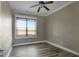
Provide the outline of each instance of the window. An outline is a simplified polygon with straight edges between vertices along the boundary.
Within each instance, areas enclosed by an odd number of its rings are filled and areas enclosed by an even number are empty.
[[[36,25],[36,19],[28,18],[26,18],[16,17],[16,36],[19,37],[17,36],[22,37],[22,36],[31,37],[35,37],[36,35],[36,27],[37,23]]]
[[[34,20],[29,19],[28,21],[27,19],[27,34],[30,35],[36,35],[36,21]]]
[[[16,35],[26,35],[26,19],[24,19],[16,18]]]

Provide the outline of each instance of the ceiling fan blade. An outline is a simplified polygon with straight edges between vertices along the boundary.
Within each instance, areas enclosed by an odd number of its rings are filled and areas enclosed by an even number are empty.
[[[39,4],[38,4],[31,6],[31,8],[34,7],[39,6]]]
[[[50,4],[54,2],[52,1],[48,1],[44,2],[44,4]]]
[[[39,1],[39,4],[45,4],[44,1]]]
[[[41,7],[39,7],[37,11],[38,13],[40,11]]]
[[[45,5],[43,7],[48,11],[49,11],[49,7],[48,9]]]

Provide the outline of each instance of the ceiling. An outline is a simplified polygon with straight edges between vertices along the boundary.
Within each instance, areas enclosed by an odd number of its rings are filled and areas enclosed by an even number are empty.
[[[59,10],[68,5],[72,3],[74,1],[54,1],[54,3],[52,4],[46,4],[46,6],[51,10],[49,11],[48,11],[43,8],[42,7],[39,13],[38,14],[37,10],[39,6],[32,8],[30,7],[33,5],[38,4],[38,1],[9,1],[9,3],[13,11],[19,13],[29,14],[33,15],[42,16],[47,16]]]

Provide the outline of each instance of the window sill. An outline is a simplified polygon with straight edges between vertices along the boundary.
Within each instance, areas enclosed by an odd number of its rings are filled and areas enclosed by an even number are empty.
[[[24,36],[17,36],[16,39],[37,39],[37,37],[29,36],[28,37]]]

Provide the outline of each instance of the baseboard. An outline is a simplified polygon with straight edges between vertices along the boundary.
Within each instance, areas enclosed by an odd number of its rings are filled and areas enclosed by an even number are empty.
[[[9,51],[6,56],[7,57],[9,57],[12,50],[12,46],[9,50]]]
[[[69,52],[79,56],[79,53],[73,50],[67,48],[54,43],[47,41],[46,40],[47,43],[57,47]]]
[[[14,44],[12,45],[15,46],[26,45],[30,44],[41,43],[46,42],[44,39],[43,41],[39,41],[33,42],[24,43]]]

